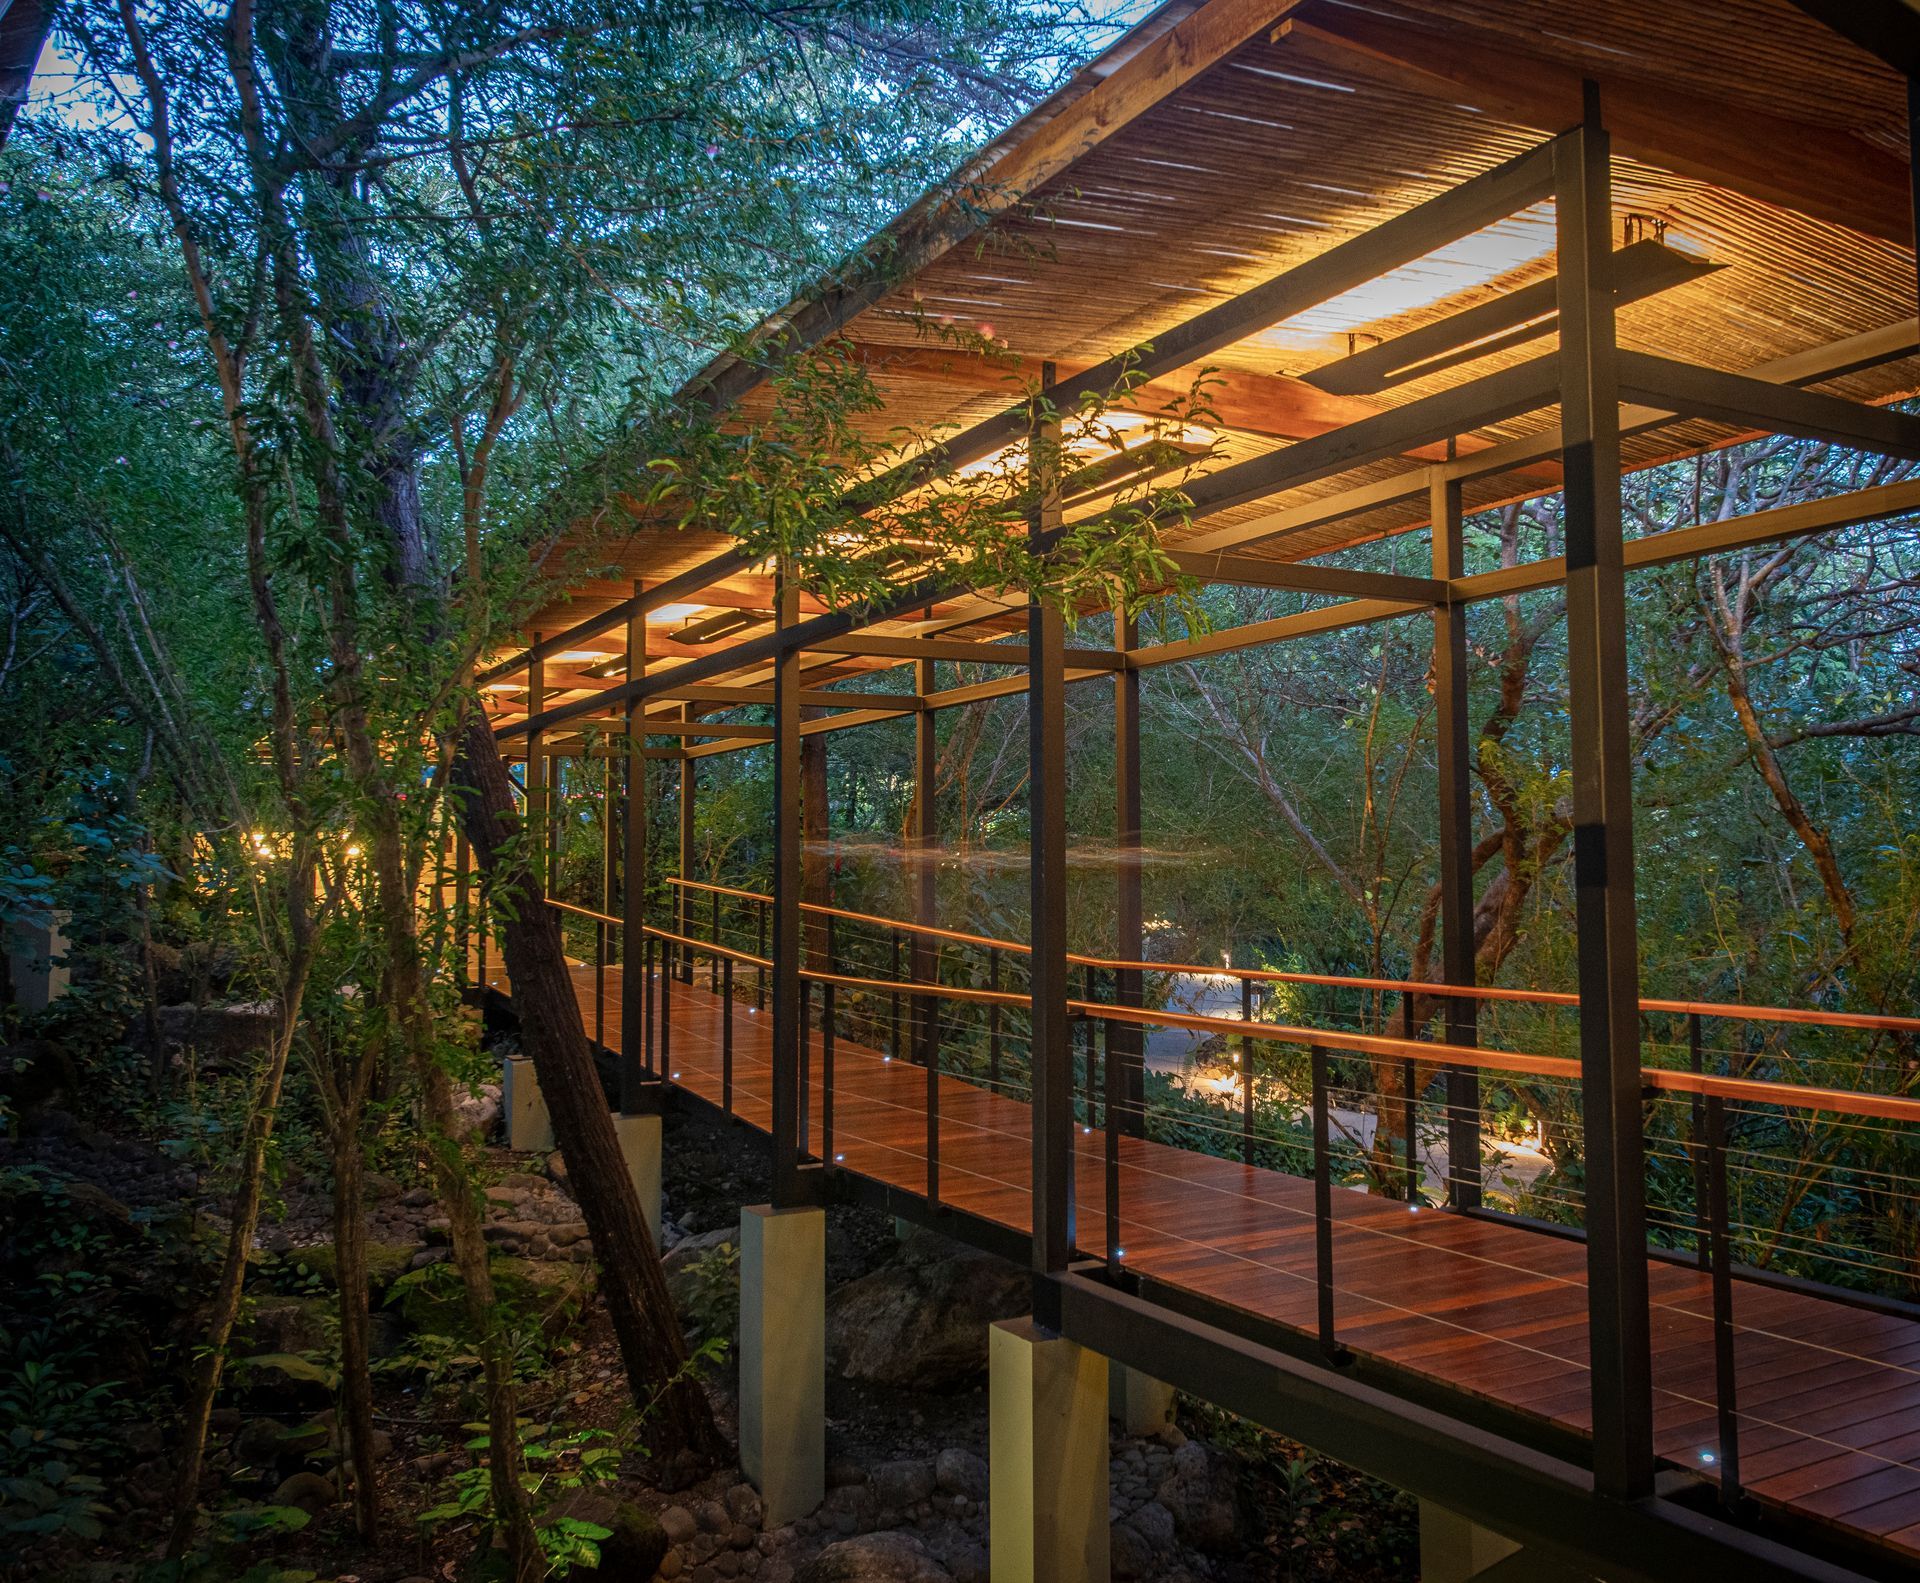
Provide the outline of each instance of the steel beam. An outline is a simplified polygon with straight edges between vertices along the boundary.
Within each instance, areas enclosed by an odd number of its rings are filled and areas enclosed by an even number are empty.
[[[1617,388],[1620,399],[1636,401],[1686,415],[1920,461],[1920,418],[1885,407],[1867,406],[1840,397],[1648,354],[1622,351],[1617,353]]]
[[[1616,359],[1608,240],[1612,214],[1609,146],[1591,93],[1585,125],[1556,144],[1556,220],[1559,267],[1567,561],[1567,620],[1575,881],[1595,1482],[1601,1493],[1620,1499],[1644,1498],[1653,1488],[1651,1377],[1638,1010],[1638,977]]]
[[[803,828],[800,751],[799,652],[790,649],[778,654],[774,663],[774,806],[771,953],[772,964],[771,1131],[774,1206],[794,1207],[811,1201],[799,1143],[805,1095],[800,1086],[800,1062],[805,1014],[802,951]],[[776,597],[777,622],[784,629],[797,619],[797,592],[782,574]]]
[[[636,723],[645,703],[636,697],[627,704],[623,859],[621,869],[621,1021],[620,1100],[622,1115],[636,1114],[640,1098],[642,1031],[645,1026],[645,942],[649,790],[643,737]],[[646,667],[646,614],[635,606],[627,616],[625,640],[629,675],[643,675]]]
[[[1028,647],[1032,655],[1028,696],[1031,973],[1031,1101],[1032,1268],[1035,1274],[1035,1319],[1057,1329],[1057,1286],[1047,1278],[1067,1269],[1075,1238],[1072,1052],[1068,1014],[1064,676],[1065,622],[1060,609],[1036,597],[1028,604]],[[1060,522],[1060,500],[1053,481],[1061,433],[1057,405],[1032,412],[1029,440],[1035,503],[1029,523],[1029,544],[1041,549]],[[1052,366],[1043,368],[1043,402],[1052,402]]]
[[[1451,986],[1476,983],[1472,806],[1471,795],[1472,739],[1468,689],[1466,607],[1442,604],[1434,609],[1433,665],[1437,728],[1438,831],[1441,877],[1442,980]],[[1475,1067],[1450,1067],[1445,1079],[1449,1171],[1446,1196],[1454,1208],[1478,1208],[1482,1197],[1479,1074]],[[1432,567],[1435,578],[1448,583],[1461,575],[1463,558],[1462,490],[1460,482],[1435,473],[1432,484]],[[1477,1002],[1468,997],[1447,997],[1443,1014],[1446,1043],[1470,1046],[1477,1044]]]
[[[1121,960],[1144,961],[1144,914],[1141,857],[1143,810],[1141,784],[1141,675],[1131,667],[1114,675],[1115,852],[1116,868],[1116,951]],[[1134,1137],[1144,1133],[1144,1028],[1121,1021],[1107,1028],[1107,1059],[1120,1062],[1121,1128]],[[1115,975],[1116,1002],[1123,1006],[1144,1006],[1144,975],[1137,969],[1119,969]],[[1138,645],[1138,623],[1134,615],[1117,602],[1113,613],[1115,650],[1125,654]]]

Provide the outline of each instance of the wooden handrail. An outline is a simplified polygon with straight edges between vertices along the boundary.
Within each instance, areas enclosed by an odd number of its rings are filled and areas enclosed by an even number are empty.
[[[1180,1028],[1238,1038],[1417,1061],[1430,1065],[1462,1066],[1564,1081],[1580,1081],[1581,1065],[1574,1059],[1419,1040],[1390,1035],[1366,1034],[1069,999],[1069,1014],[1133,1025]],[[1668,1093],[1710,1095],[1738,1101],[1920,1124],[1920,1099],[1642,1066],[1643,1086]],[[1025,1007],[1030,999],[1019,994],[910,980],[875,979],[802,968],[802,979],[881,994]],[[645,933],[699,953],[709,953],[764,968],[773,966],[766,958],[647,925]]]
[[[1566,992],[1463,985],[1165,962],[1141,962],[1069,952],[1067,961],[1076,966],[1158,973],[1225,976],[1254,983],[1273,982],[1499,1002],[1579,1007],[1579,996]],[[1645,997],[1638,1004],[1645,1012],[1841,1028],[1855,1031],[1920,1033],[1920,1018]],[[897,929],[935,939],[1024,955],[1032,953],[1029,945],[906,920],[803,901],[802,911]],[[668,884],[765,903],[773,898],[761,893],[669,877]]]
[[[598,922],[613,925],[620,925],[623,921],[620,917],[598,912],[550,897],[545,897],[546,904],[554,909],[588,918]]]

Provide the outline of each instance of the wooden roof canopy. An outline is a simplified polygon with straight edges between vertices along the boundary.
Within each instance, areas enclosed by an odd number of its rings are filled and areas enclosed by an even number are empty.
[[[966,202],[935,193],[902,215],[869,251],[886,269],[850,268],[765,323],[802,346],[844,336],[886,397],[874,433],[985,425],[1021,394],[1002,364],[927,339],[928,316],[1003,342],[1029,371],[1050,360],[1063,382],[1142,342],[1158,349],[1146,407],[1216,366],[1217,458],[1193,488],[1212,497],[1170,541],[1183,570],[1205,578],[1347,596],[1344,604],[1163,652],[1069,652],[1070,678],[1557,582],[1552,565],[1472,578],[1391,577],[1322,564],[1334,551],[1426,527],[1432,479],[1457,477],[1468,512],[1560,487],[1555,390],[1535,377],[1556,337],[1553,203],[1534,197],[1349,281],[1338,250],[1474,179],[1527,196],[1527,155],[1581,120],[1589,81],[1612,142],[1616,300],[1625,465],[1640,468],[1762,431],[1818,435],[1920,458],[1917,421],[1870,410],[1920,390],[1906,80],[1905,0],[1837,7],[1831,28],[1812,0],[1369,0],[1170,0],[983,153],[961,179]],[[527,735],[530,684],[547,750],[619,723],[628,615],[647,621],[647,733],[679,736],[675,754],[728,750],[758,735],[698,719],[766,699],[774,581],[716,534],[639,526],[617,547],[618,575],[583,582],[528,624],[539,645],[482,673],[489,710],[510,751]],[[951,591],[808,648],[807,700],[847,711],[807,726],[825,730],[1024,686],[1023,677],[923,697],[846,690],[907,660],[978,658],[1018,620],[1017,600]],[[1903,483],[1751,522],[1683,530],[1629,545],[1629,566],[1920,508],[1920,487]],[[702,371],[684,392],[751,425],[769,402],[754,366],[727,356]],[[1264,456],[1271,487],[1242,487],[1232,469]],[[1302,266],[1318,261],[1326,287],[1307,291]]]

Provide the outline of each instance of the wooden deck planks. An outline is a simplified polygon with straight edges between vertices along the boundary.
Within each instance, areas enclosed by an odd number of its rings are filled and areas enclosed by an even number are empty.
[[[1588,1427],[1585,1247],[1566,1238],[1340,1190],[1333,1198],[1338,1339],[1346,1346],[1581,1433]],[[1806,1294],[1740,1282],[1735,1292],[1742,1473],[1749,1495],[1920,1556],[1920,1323]],[[1126,1137],[1120,1141],[1121,1244],[1128,1267],[1272,1322],[1312,1330],[1316,1307],[1312,1183],[1241,1163]],[[835,1039],[833,1145],[840,1167],[917,1195],[926,1192],[926,1071],[840,1036]],[[1029,1228],[1030,1115],[1024,1102],[955,1077],[940,1079],[940,1197],[945,1204],[1025,1233]],[[1651,1260],[1656,1450],[1674,1463],[1701,1468],[1717,1442],[1710,1287],[1704,1271]],[[672,1071],[676,1083],[716,1105],[721,1101],[721,1002],[700,982],[673,986]],[[770,1017],[734,1008],[733,1113],[764,1131],[770,1123]],[[1090,1258],[1106,1255],[1104,1136],[1085,1132],[1076,1139],[1077,1246]],[[820,1036],[810,1042],[809,1144],[819,1149],[825,1121]],[[602,1014],[609,1048],[620,1048],[619,968],[607,969]],[[581,968],[575,977],[589,1029],[593,1024],[593,973]]]

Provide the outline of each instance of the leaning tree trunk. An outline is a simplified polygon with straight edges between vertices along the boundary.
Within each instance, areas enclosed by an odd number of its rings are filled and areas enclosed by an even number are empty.
[[[340,1329],[340,1395],[336,1429],[352,1488],[355,1530],[363,1541],[375,1541],[378,1527],[378,1492],[374,1466],[368,1264],[364,1200],[363,1127],[366,1107],[353,1074],[347,1076],[349,1103],[332,1119],[331,1140],[337,1313]]]
[[[703,1389],[686,1371],[688,1355],[654,1243],[624,1160],[585,1032],[555,912],[547,906],[528,863],[506,769],[485,719],[476,715],[465,725],[455,781],[472,850],[496,898],[515,1010],[595,1251],[601,1287],[637,1405],[658,1401],[659,1448],[668,1453],[686,1450],[702,1461],[717,1460],[726,1450]]]

